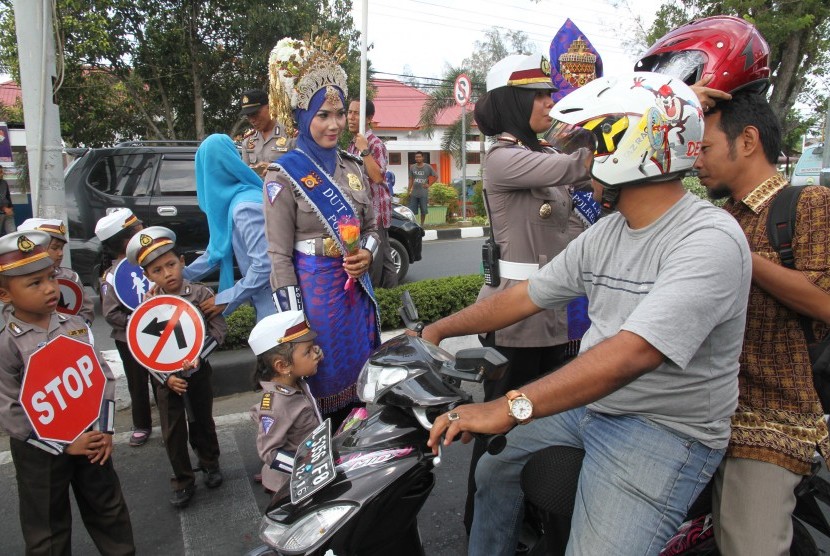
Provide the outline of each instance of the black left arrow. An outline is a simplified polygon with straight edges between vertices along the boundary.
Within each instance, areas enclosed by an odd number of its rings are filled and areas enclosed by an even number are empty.
[[[154,317],[152,321],[142,330],[143,333],[155,336],[160,338],[170,321],[169,319],[165,321],[160,321]],[[184,333],[180,322],[177,322],[174,328],[174,332],[179,349],[183,349],[187,347]]]

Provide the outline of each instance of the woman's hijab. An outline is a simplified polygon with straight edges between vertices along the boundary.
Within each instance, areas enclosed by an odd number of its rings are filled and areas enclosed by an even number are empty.
[[[223,134],[213,134],[206,138],[198,148],[195,160],[197,197],[200,208],[206,214],[210,233],[209,243],[207,249],[209,264],[219,264],[220,272],[219,291],[232,287],[234,282],[233,267],[233,250],[232,243],[233,209],[241,202],[263,203],[262,191],[263,185],[262,179],[242,161],[237,148],[229,137]]]
[[[326,100],[328,88],[331,87],[337,94],[345,108],[345,97],[338,87],[328,86],[318,90],[312,97],[307,110],[297,109],[295,114],[298,125],[297,147],[304,152],[330,175],[334,174],[337,162],[337,147],[325,148],[318,145],[311,135],[310,128],[311,122]]]
[[[494,136],[503,133],[509,133],[530,149],[537,151],[542,149],[536,134],[530,126],[530,119],[537,90],[508,86],[504,86],[492,90],[484,94],[475,104],[474,117],[479,128],[486,136]]]

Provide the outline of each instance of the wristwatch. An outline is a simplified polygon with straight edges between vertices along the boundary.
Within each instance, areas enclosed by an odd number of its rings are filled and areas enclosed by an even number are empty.
[[[516,419],[518,424],[526,424],[532,420],[533,410],[533,405],[530,399],[528,398],[522,393],[516,390],[512,390],[505,395],[508,401],[508,415]]]
[[[359,153],[361,158],[364,157],[369,156],[371,153],[370,148],[369,150],[368,148],[363,150]]]

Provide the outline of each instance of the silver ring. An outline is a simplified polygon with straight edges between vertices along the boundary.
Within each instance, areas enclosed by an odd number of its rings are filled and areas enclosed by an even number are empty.
[[[460,414],[457,414],[459,413],[453,411],[453,412],[448,413],[447,416],[449,421],[456,421],[460,419]]]

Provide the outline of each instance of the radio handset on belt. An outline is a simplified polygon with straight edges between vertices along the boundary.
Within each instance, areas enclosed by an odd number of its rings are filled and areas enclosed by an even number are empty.
[[[490,220],[490,232],[489,237],[482,246],[482,259],[485,284],[492,287],[497,287],[500,283],[499,265],[500,253],[500,246],[496,243],[493,231],[494,224],[493,219],[493,214],[490,208],[486,190],[482,189],[486,207]]]

